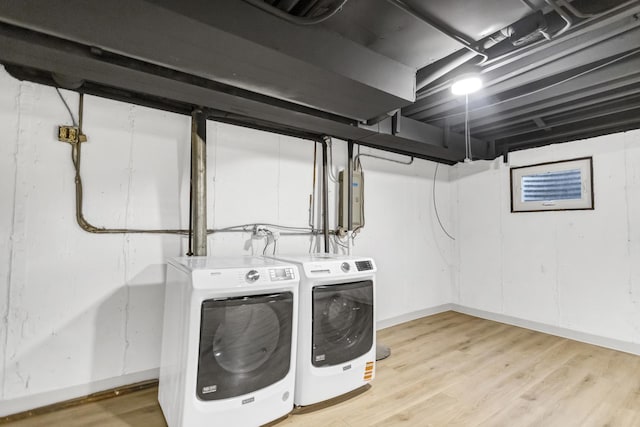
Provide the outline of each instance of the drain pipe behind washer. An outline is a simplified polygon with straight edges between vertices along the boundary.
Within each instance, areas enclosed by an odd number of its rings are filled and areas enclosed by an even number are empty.
[[[322,213],[323,227],[324,253],[330,253],[329,238],[329,229],[328,206],[328,168],[327,164],[328,160],[328,145],[325,138],[320,138],[319,142],[322,144]]]
[[[193,228],[189,230],[192,237],[193,253],[196,256],[207,256],[207,222],[206,199],[206,116],[201,109],[195,109],[192,113],[191,146],[192,157],[191,170],[191,221]]]
[[[353,155],[354,149],[354,142],[350,140],[347,145],[348,151],[348,179],[347,186],[348,184],[347,199],[347,232],[348,240],[347,238],[348,246],[347,251],[349,256],[352,254],[353,240],[351,234],[353,230],[353,169],[354,159]]]

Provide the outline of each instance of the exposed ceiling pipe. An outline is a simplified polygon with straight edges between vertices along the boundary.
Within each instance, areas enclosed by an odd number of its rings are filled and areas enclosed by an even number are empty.
[[[330,18],[342,9],[342,8],[347,2],[347,0],[343,0],[333,8],[320,15],[312,17],[301,17],[288,13],[261,0],[243,0],[247,3],[277,17],[297,25],[312,25],[321,23]]]
[[[443,22],[429,15],[420,12],[414,9],[403,0],[386,0],[390,3],[418,19],[426,23],[450,38],[462,44],[465,48],[474,53],[471,57],[478,55],[484,57],[483,61],[488,59],[487,55],[483,53],[481,49],[478,48],[475,40],[457,31]]]
[[[572,27],[573,23],[570,16],[564,11],[563,11],[561,7],[556,4],[554,0],[545,0],[547,4],[549,4],[553,9],[566,23],[564,27],[550,37],[544,32],[541,33],[547,38],[552,38],[557,37],[561,35],[567,31]]]
[[[539,11],[528,15],[516,22],[477,42],[477,46],[482,49],[484,57],[492,59],[519,48],[541,38],[540,33],[550,40],[546,32],[548,25],[543,12]],[[473,51],[460,50],[449,56],[444,64],[434,63],[419,70],[416,75],[416,88],[417,92],[452,72],[468,62],[476,56]],[[567,25],[552,36],[557,36],[568,30],[572,24],[565,12],[561,10],[562,16]],[[504,45],[503,41],[510,41],[504,49],[491,50],[491,48]],[[551,4],[554,0],[546,0]],[[484,60],[475,65],[481,65]]]
[[[474,52],[461,49],[455,52],[447,58],[447,62],[443,64],[434,63],[417,71],[416,76],[416,91],[419,91],[433,82],[451,72],[477,56]]]
[[[490,55],[493,60],[520,47],[531,43],[536,40],[535,34],[543,34],[547,40],[556,38],[572,28],[574,23],[571,18],[559,5],[563,5],[573,14],[579,18],[589,19],[617,8],[621,8],[634,2],[631,1],[597,14],[585,14],[579,11],[566,0],[545,0],[563,20],[565,24],[562,28],[552,35],[548,34],[547,21],[541,11],[529,15],[486,38],[478,41],[476,45],[481,47],[485,55]],[[444,64],[433,63],[419,70],[416,75],[416,89],[419,97],[425,97],[421,90],[457,69],[475,57],[474,52],[461,50],[449,56]],[[511,41],[511,45],[501,49],[497,47],[498,51],[494,52],[490,49],[507,39]],[[387,0],[393,3],[401,0]]]
[[[579,18],[586,19],[596,16],[595,14],[588,13],[584,13],[580,11],[568,1],[566,0],[559,0],[557,1],[574,15]]]

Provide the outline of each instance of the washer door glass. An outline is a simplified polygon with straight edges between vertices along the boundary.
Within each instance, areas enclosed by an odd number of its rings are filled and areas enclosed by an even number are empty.
[[[198,370],[196,394],[202,400],[217,400],[246,394],[261,389],[278,381],[286,376],[290,367],[293,305],[293,293],[288,292],[276,294],[248,296],[234,298],[205,300],[202,304]]]
[[[313,333],[312,364],[317,367],[337,365],[357,358],[366,353],[372,348],[374,331],[373,294],[373,284],[371,280],[350,283],[319,286],[313,287]]]

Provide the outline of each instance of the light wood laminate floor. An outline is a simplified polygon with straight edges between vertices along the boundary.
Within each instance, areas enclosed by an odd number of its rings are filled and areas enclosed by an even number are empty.
[[[640,357],[452,312],[447,312],[399,325],[379,332],[378,339],[392,348],[392,356],[377,364],[377,376],[371,389],[346,401],[309,413],[292,415],[277,423],[277,427],[298,426],[475,426],[640,426]],[[157,402],[157,387],[8,424],[15,427],[38,426],[166,426]]]

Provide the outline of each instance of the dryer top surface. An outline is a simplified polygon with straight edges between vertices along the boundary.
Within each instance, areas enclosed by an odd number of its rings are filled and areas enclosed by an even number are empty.
[[[347,278],[356,275],[373,275],[377,270],[375,263],[371,257],[320,253],[314,254],[278,255],[276,259],[285,262],[289,262],[298,265],[301,274],[308,278],[320,279],[331,278]]]
[[[348,255],[325,253],[313,253],[311,254],[276,255],[275,259],[287,262],[292,262],[300,264],[312,263],[316,264],[319,263],[337,261],[372,261],[372,257],[364,256]]]

